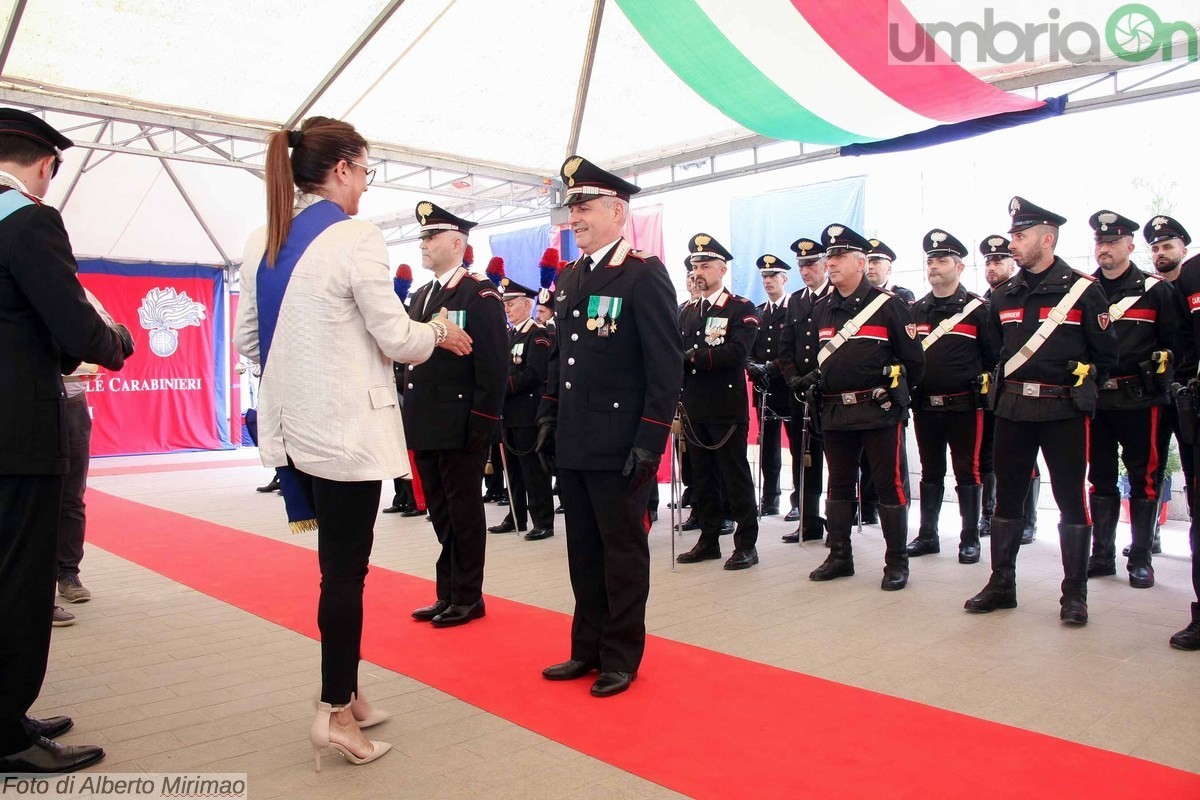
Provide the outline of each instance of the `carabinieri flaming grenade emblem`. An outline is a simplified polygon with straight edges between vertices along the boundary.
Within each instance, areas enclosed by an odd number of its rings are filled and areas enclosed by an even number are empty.
[[[178,292],[170,287],[165,289],[159,288],[151,289],[143,299],[138,313],[141,326],[150,331],[149,338],[151,350],[160,357],[168,357],[175,353],[178,346],[178,329],[189,326],[199,326],[205,318],[205,307],[200,303],[191,300],[185,292]]]

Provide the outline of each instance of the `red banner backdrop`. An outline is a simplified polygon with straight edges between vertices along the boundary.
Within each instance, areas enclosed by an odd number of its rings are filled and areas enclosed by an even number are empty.
[[[228,420],[224,418],[226,345],[223,271],[211,267],[121,263],[102,260],[81,260],[79,279],[100,301],[113,319],[126,325],[133,335],[136,351],[120,372],[101,371],[87,382],[89,408],[93,418],[91,449],[93,456],[228,448]],[[216,347],[216,330],[221,332],[221,347]]]

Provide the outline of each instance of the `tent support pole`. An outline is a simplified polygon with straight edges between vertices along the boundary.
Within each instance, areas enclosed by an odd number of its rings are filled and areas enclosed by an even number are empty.
[[[164,170],[212,244],[219,254],[223,262],[227,267],[232,266],[232,262],[217,238],[206,222],[177,176],[168,159],[160,158],[160,162]],[[158,151],[158,146],[152,138],[147,138],[147,142],[153,150]]]
[[[566,157],[574,154],[578,145],[597,47],[605,0],[595,0],[578,87],[571,128],[568,140]]]
[[[58,206],[60,213],[65,211],[67,205],[81,177],[85,173],[92,158],[96,151],[89,149],[86,154],[82,163],[79,169],[73,177],[62,200]],[[106,119],[101,125],[99,130],[93,142],[98,142],[102,139],[110,124]]]
[[[0,73],[3,73],[10,52],[28,0],[17,0],[14,4],[0,49]]]

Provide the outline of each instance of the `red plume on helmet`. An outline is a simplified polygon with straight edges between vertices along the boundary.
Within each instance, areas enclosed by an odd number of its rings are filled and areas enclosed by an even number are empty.
[[[406,301],[413,280],[411,268],[408,264],[400,264],[397,268],[393,283],[396,294],[402,301]]]
[[[501,281],[505,276],[504,261],[502,257],[498,256],[493,256],[490,260],[486,269],[487,276],[498,288]]]
[[[468,269],[474,264],[474,254],[473,247],[468,243],[464,251],[463,262]]]
[[[558,249],[550,247],[546,249],[539,263],[540,279],[540,286],[543,288],[548,288],[554,283],[559,267],[560,255]]]

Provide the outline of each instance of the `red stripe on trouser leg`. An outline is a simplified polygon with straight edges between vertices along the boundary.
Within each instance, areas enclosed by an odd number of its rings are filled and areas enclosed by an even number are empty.
[[[975,442],[972,457],[972,473],[975,484],[981,484],[980,465],[980,457],[983,434],[983,410],[977,408],[975,418]]]
[[[908,501],[903,488],[904,484],[902,471],[903,467],[903,460],[902,456],[904,445],[904,426],[899,424],[896,426],[897,436],[897,446],[895,462],[896,466],[896,487],[900,505],[906,505]]]
[[[1151,406],[1150,414],[1149,447],[1145,478],[1145,491],[1148,499],[1157,500],[1158,495],[1154,477],[1159,467],[1159,457],[1157,445],[1159,418],[1159,406]]]
[[[426,509],[425,497],[422,485],[416,465],[413,451],[409,450],[408,455],[410,463],[411,479],[411,486],[415,503],[418,510],[422,511]]]
[[[1083,417],[1084,429],[1084,454],[1085,474],[1086,472],[1086,465],[1090,464],[1090,418],[1086,416]],[[1090,507],[1086,479],[1083,483],[1083,508],[1086,525],[1092,525],[1092,519],[1090,515]]]

